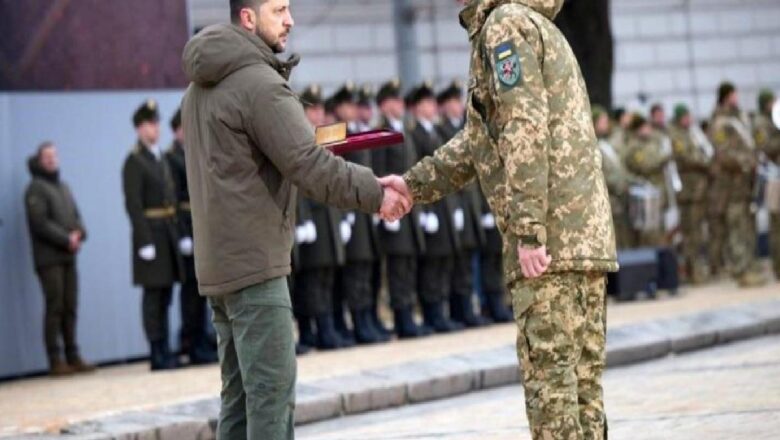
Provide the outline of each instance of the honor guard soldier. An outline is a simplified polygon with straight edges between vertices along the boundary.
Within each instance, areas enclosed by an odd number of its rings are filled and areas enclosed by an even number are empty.
[[[372,86],[368,84],[365,84],[359,89],[357,99],[357,128],[358,132],[364,132],[369,131],[373,128],[374,110],[372,101],[374,100],[374,92]]]
[[[56,146],[50,142],[44,142],[38,148],[35,155],[29,158],[28,165],[32,179],[25,193],[25,205],[32,247],[35,270],[40,282],[45,300],[44,333],[46,351],[52,377],[94,370],[94,366],[85,363],[80,356],[76,338],[78,303],[78,289],[77,256],[87,235],[79,210],[69,187],[60,177],[59,161]],[[60,346],[61,337],[64,347]]]
[[[184,132],[181,126],[181,115],[179,108],[169,123],[174,135],[174,140],[172,145],[166,153],[176,193],[179,231],[180,235],[179,246],[179,251],[183,258],[184,270],[180,290],[180,299],[182,326],[181,335],[182,348],[188,353],[190,364],[197,365],[214,363],[218,360],[215,348],[210,342],[206,327],[206,299],[199,294],[193,255],[192,222],[186,173],[184,141]]]
[[[776,113],[778,105],[774,93],[769,90],[763,90],[759,93],[758,102],[758,112],[755,120],[754,135],[757,148],[766,155],[767,159],[772,163],[775,173],[772,177],[775,182],[770,185],[780,185],[780,176],[778,172],[780,167],[780,118],[773,117],[773,109]],[[780,280],[780,210],[776,206],[768,206],[770,213],[770,247],[772,255],[772,264],[776,279]],[[780,200],[775,199],[775,204],[780,203]],[[773,190],[772,194],[776,194]]]
[[[331,350],[353,345],[350,341],[344,338],[336,329],[334,322],[334,300],[337,270],[345,261],[344,243],[340,227],[347,224],[342,222],[339,210],[300,196],[298,204],[298,212],[303,213],[296,229],[296,241],[298,245],[296,276],[293,295],[296,315],[301,343],[308,346],[314,346],[322,350]],[[320,85],[311,84],[300,95],[306,117],[314,127],[325,124],[325,110]],[[312,330],[312,320],[317,330]]]
[[[718,103],[710,123],[710,133],[715,151],[714,161],[718,167],[717,184],[722,200],[715,201],[720,205],[718,211],[724,213],[726,242],[725,263],[732,276],[741,287],[748,287],[764,285],[766,280],[761,273],[755,257],[756,242],[755,215],[751,207],[758,155],[747,116],[739,108],[737,90],[731,83],[724,83],[718,89]]]
[[[175,187],[171,170],[158,144],[160,132],[158,106],[154,100],[148,100],[137,109],[132,119],[138,138],[137,142],[125,160],[123,168],[123,185],[126,209],[132,227],[132,255],[134,284],[143,287],[142,308],[144,330],[150,346],[152,370],[176,368],[178,363],[169,346],[168,310],[171,302],[173,284],[179,281],[184,273],[183,261],[179,252],[180,244],[178,231]]]
[[[420,222],[425,233],[426,243],[426,253],[419,259],[418,280],[418,289],[423,311],[424,323],[438,333],[443,333],[461,330],[463,326],[451,320],[445,313],[445,308],[449,303],[452,287],[451,283],[454,269],[454,258],[456,251],[460,249],[460,236],[453,223],[454,214],[457,207],[457,195],[450,195],[439,201],[422,207],[423,211],[420,215]],[[438,112],[435,96],[431,83],[426,82],[413,89],[409,94],[408,100],[413,108],[414,124],[409,135],[415,147],[417,156],[421,159],[433,155],[443,143],[435,124]]]
[[[375,265],[379,260],[377,237],[372,216],[356,211],[345,211],[342,220],[342,230],[351,232],[343,234],[345,245],[345,264],[338,270],[335,294],[336,327],[345,338],[349,336],[341,305],[345,304],[351,313],[354,326],[354,337],[357,343],[366,344],[380,342],[389,339],[375,325],[372,315],[376,285],[374,278],[376,274]],[[358,132],[358,119],[357,92],[352,82],[347,82],[331,97],[334,107],[334,113],[338,121],[346,123],[350,134]],[[349,162],[371,167],[371,151],[365,150],[346,154],[342,157]]]
[[[456,204],[452,221],[454,228],[460,239],[460,246],[454,253],[450,303],[450,316],[452,320],[466,327],[477,327],[486,325],[490,322],[474,312],[474,296],[475,288],[472,262],[486,238],[484,231],[480,224],[480,194],[476,183],[472,183],[451,197]],[[465,121],[465,109],[463,101],[463,88],[460,82],[455,80],[437,95],[437,102],[440,112],[440,122],[437,126],[442,141],[446,143],[463,128]]]
[[[701,254],[707,243],[704,234],[704,227],[707,216],[707,191],[709,183],[709,171],[714,152],[713,146],[703,132],[694,122],[688,108],[681,103],[675,107],[673,120],[669,127],[668,131],[672,140],[674,159],[678,166],[682,183],[682,190],[677,197],[681,215],[682,249],[683,264],[689,283],[700,284],[705,281],[707,274],[707,265]]]
[[[399,338],[413,338],[430,334],[432,330],[425,326],[419,326],[414,319],[414,309],[417,299],[418,258],[425,252],[425,238],[418,222],[420,209],[415,207],[410,215],[393,222],[381,221],[378,226],[378,234],[381,249],[385,256],[390,304],[394,314],[395,332]],[[376,98],[376,103],[380,113],[378,128],[404,133],[405,103],[401,96],[401,83],[397,78],[380,85]],[[404,144],[372,151],[372,166],[375,174],[380,176],[405,173],[417,160],[417,153],[411,140],[407,135]]]

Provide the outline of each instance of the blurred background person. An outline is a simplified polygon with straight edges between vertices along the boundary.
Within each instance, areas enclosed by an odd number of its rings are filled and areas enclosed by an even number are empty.
[[[774,179],[780,179],[780,128],[777,120],[773,120],[772,113],[773,109],[776,105],[776,98],[774,92],[764,88],[759,94],[758,101],[758,111],[755,120],[754,135],[757,147],[771,163],[770,167]],[[770,207],[770,248],[772,256],[772,265],[776,280],[780,280],[780,211],[773,211]]]

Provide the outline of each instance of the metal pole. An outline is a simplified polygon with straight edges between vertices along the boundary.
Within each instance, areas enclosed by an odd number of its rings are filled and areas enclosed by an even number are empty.
[[[393,0],[393,16],[395,35],[397,64],[399,77],[403,85],[404,90],[407,90],[416,84],[421,82],[420,66],[415,27],[415,12],[411,0]]]

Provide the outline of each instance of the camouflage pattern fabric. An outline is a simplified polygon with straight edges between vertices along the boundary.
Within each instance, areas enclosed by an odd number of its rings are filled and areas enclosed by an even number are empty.
[[[660,192],[662,200],[661,207],[665,210],[668,205],[664,168],[672,158],[672,151],[667,151],[663,148],[662,137],[656,134],[645,138],[632,133],[628,139],[626,154],[626,167],[633,173],[655,186]],[[654,247],[664,246],[666,239],[663,229],[656,231],[642,231],[637,233],[636,245]]]
[[[757,115],[754,124],[754,135],[757,148],[765,153],[768,159],[780,167],[780,129],[777,128],[772,121],[770,115],[764,113]],[[770,247],[772,254],[772,265],[776,278],[780,279],[780,214],[774,213],[770,217]]]

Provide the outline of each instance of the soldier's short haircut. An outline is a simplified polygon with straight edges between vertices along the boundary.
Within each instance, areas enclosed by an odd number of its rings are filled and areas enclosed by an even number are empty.
[[[240,20],[240,11],[244,8],[251,8],[256,10],[259,6],[267,0],[230,0],[230,15],[232,23],[238,23]]]
[[[36,157],[40,159],[42,152],[46,149],[54,146],[54,142],[47,140],[39,144],[36,151]]]

